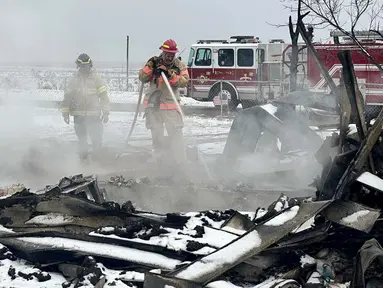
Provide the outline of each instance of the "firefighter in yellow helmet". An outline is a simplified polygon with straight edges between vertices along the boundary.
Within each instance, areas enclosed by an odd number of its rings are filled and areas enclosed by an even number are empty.
[[[93,153],[97,153],[102,146],[103,124],[109,122],[109,99],[105,85],[99,75],[94,72],[92,61],[88,55],[84,53],[78,56],[75,62],[77,66],[78,70],[70,79],[65,90],[64,97],[62,104],[62,115],[64,120],[68,125],[70,122],[70,115],[73,116],[75,131],[79,141],[79,151],[80,157],[83,161],[88,158],[88,134],[92,142]]]
[[[184,125],[182,116],[161,75],[161,71],[165,74],[178,102],[180,102],[180,98],[178,88],[187,86],[189,79],[187,67],[180,59],[175,57],[178,50],[177,44],[174,40],[170,39],[163,43],[159,49],[163,51],[159,56],[155,56],[149,59],[145,65],[139,72],[139,80],[144,83],[150,82],[149,89],[145,92],[144,103],[146,110],[146,127],[151,130],[153,146],[155,157],[167,156],[172,156],[172,162],[178,164],[183,164],[186,160],[186,156],[182,129]],[[166,141],[164,134],[165,127],[170,141]]]

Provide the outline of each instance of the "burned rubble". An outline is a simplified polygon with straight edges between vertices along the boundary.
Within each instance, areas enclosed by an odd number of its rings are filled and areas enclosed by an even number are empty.
[[[383,109],[373,123],[366,122],[351,63],[346,51],[338,56],[343,64],[344,88],[340,103],[340,130],[318,146],[318,136],[291,113],[291,103],[281,101],[243,110],[246,115],[250,115],[254,121],[245,125],[246,129],[257,129],[255,134],[248,133],[248,140],[237,133],[230,134],[223,154],[227,161],[235,161],[239,151],[253,151],[263,130],[267,130],[278,137],[287,150],[305,147],[315,150],[317,160],[324,168],[314,183],[317,193],[309,197],[292,197],[282,194],[267,207],[258,207],[254,202],[252,211],[218,210],[171,213],[163,214],[140,210],[129,201],[121,204],[108,200],[106,188],[100,188],[97,177],[78,175],[61,179],[58,184],[33,192],[22,186],[1,190],[0,207],[0,284],[6,287],[131,287],[170,287],[185,288],[211,287],[297,288],[336,287],[340,288],[383,287],[383,217],[383,182],[382,143]],[[110,178],[107,184],[114,187],[130,187],[153,184],[155,180],[147,178],[128,179],[121,175]],[[306,138],[298,143],[294,139],[303,133]],[[233,126],[249,118],[239,116]],[[251,190],[250,186],[235,188]],[[217,186],[226,188],[224,181]]]
[[[380,245],[383,236],[380,210],[347,199],[317,199],[304,197],[292,198],[282,195],[268,207],[255,209],[251,212],[241,212],[233,210],[159,214],[135,209],[130,201],[122,205],[107,201],[105,191],[98,189],[97,178],[77,176],[64,178],[56,185],[48,186],[43,190],[32,193],[26,189],[1,198],[0,263],[0,281],[14,287],[18,285],[37,287],[245,287],[374,287],[383,273],[383,267],[380,261],[383,251]],[[354,185],[368,189],[365,184],[355,180]],[[334,211],[340,211],[341,217]]]

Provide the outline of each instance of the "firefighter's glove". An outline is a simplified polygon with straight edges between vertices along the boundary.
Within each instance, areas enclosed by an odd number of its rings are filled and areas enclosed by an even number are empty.
[[[168,78],[170,79],[171,78],[176,74],[177,74],[175,70],[173,69],[168,69]]]
[[[70,118],[69,113],[62,113],[62,116],[65,123],[68,124],[70,123]]]
[[[102,117],[102,122],[105,124],[109,122],[109,114],[103,114]]]
[[[157,69],[160,75],[162,71],[166,76],[166,77],[170,79],[172,76],[173,78],[174,72],[172,69],[168,69],[166,66],[162,65],[157,68]]]
[[[158,61],[159,58],[157,56],[153,56],[155,57],[150,58],[146,64],[146,67],[147,65],[150,69],[154,69],[155,66],[156,68]]]

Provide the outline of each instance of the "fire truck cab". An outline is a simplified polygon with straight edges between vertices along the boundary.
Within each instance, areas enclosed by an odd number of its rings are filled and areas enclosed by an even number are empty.
[[[225,40],[200,40],[191,46],[188,62],[188,66],[190,79],[187,89],[187,96],[200,101],[212,101],[216,106],[227,105],[232,109],[236,108],[240,102],[245,107],[254,105],[263,101],[268,98],[273,98],[280,89],[280,80],[283,67],[282,66],[281,56],[286,44],[281,40],[275,40],[267,45],[260,43],[258,37],[250,36],[232,36],[229,41]],[[266,71],[262,68],[264,63],[270,63]],[[266,73],[276,74],[272,77],[265,77]],[[272,53],[279,54],[279,58],[273,58]],[[267,84],[267,87],[261,84]]]

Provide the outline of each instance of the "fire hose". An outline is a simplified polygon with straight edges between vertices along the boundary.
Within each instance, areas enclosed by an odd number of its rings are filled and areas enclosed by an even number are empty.
[[[138,100],[134,117],[130,130],[128,134],[127,141],[126,139],[126,143],[127,145],[129,141],[135,127],[137,120],[139,112],[140,107],[142,100],[143,93],[144,83],[143,84],[140,80],[140,84],[139,95]]]
[[[174,102],[175,103],[176,103],[178,109],[181,115],[183,122],[185,117],[183,112],[180,106],[178,101],[175,96],[173,91],[167,78],[163,71],[162,73],[161,71],[161,75],[171,95]],[[203,164],[207,174],[210,180],[212,180],[212,177],[210,172],[205,161],[202,156],[199,150],[196,139],[195,138],[191,132],[191,134],[193,139],[195,143],[195,147],[197,151],[198,157],[201,161]]]

